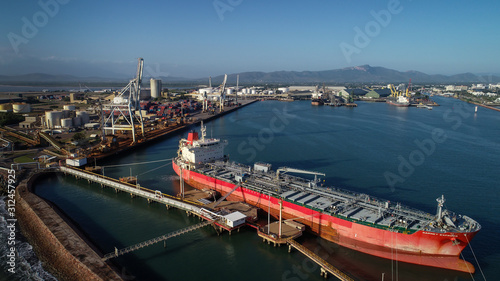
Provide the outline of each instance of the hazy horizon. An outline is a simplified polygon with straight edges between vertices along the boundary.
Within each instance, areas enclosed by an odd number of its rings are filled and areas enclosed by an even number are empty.
[[[9,1],[0,3],[1,11],[9,11],[2,16],[0,47],[0,75],[18,75],[31,73],[66,74],[81,77],[96,76],[114,78],[134,77],[138,57],[143,57],[145,62],[144,76],[199,78],[220,75],[224,73],[290,71],[322,71],[364,65],[379,66],[404,72],[412,70],[430,74],[453,75],[463,73],[500,73],[500,59],[496,51],[500,38],[495,31],[500,19],[496,16],[500,3],[460,1],[451,3],[427,1],[393,0],[379,2],[367,1],[290,1],[282,2],[227,0],[176,2],[136,1],[104,2],[98,1],[43,0],[35,2]]]

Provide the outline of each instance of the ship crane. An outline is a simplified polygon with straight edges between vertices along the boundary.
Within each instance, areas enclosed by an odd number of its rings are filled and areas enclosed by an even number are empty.
[[[276,180],[280,180],[279,179],[280,172],[287,172],[298,173],[307,174],[311,174],[315,175],[315,177],[314,181],[317,182],[317,175],[326,176],[326,174],[317,172],[304,170],[291,168],[286,167],[282,167],[276,170]]]

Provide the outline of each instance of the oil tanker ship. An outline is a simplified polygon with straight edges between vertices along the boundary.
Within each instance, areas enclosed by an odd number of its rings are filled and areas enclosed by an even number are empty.
[[[273,217],[278,217],[281,209],[283,219],[293,219],[306,225],[308,229],[323,238],[348,248],[379,257],[410,263],[473,273],[475,269],[472,264],[460,258],[460,254],[481,228],[480,224],[468,216],[457,214],[444,208],[444,196],[437,198],[437,214],[434,215],[399,204],[367,195],[333,187],[323,187],[316,176],[325,174],[283,167],[273,171],[270,164],[256,162],[253,167],[230,161],[224,154],[224,147],[228,144],[225,140],[206,138],[206,131],[202,123],[200,140],[197,132],[190,132],[187,139],[180,139],[178,154],[172,161],[173,169],[187,183],[196,189],[212,189],[223,195],[230,193],[228,200],[245,202],[270,212]],[[296,176],[286,173],[304,173],[314,175],[314,180]]]

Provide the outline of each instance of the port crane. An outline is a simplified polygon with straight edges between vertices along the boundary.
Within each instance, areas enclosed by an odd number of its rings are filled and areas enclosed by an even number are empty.
[[[293,173],[311,174],[315,175],[315,177],[314,181],[317,182],[317,175],[326,176],[326,174],[317,172],[304,170],[286,167],[282,167],[276,170],[276,180],[279,180],[279,177],[280,173],[292,172]]]
[[[223,83],[221,84],[220,89],[219,104],[220,109],[219,107],[220,112],[222,112],[224,108],[224,93],[226,88],[227,74],[225,74],[224,77]]]
[[[402,91],[396,90],[393,84],[390,84],[391,96],[395,97],[404,96],[408,98],[412,97],[411,96],[409,90],[409,89],[411,85],[411,78],[408,87],[407,86],[406,91],[403,96],[403,94]]]
[[[140,108],[140,95],[143,72],[143,68],[144,62],[143,58],[139,58],[138,63],[136,77],[129,82],[111,102],[107,104],[103,104],[102,118],[103,122],[102,125],[104,133],[106,129],[112,130],[113,135],[116,130],[128,130],[132,131],[133,144],[136,142],[136,124],[139,125],[143,136],[144,136],[144,125]],[[121,118],[124,121],[120,121]]]

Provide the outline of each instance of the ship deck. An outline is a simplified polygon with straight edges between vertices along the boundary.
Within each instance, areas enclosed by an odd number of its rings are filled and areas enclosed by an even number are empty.
[[[232,162],[216,161],[211,163],[200,164],[195,167],[196,171],[211,177],[236,184],[242,180],[242,187],[289,201],[295,204],[299,204],[320,212],[358,223],[365,224],[375,227],[400,232],[412,233],[421,230],[438,233],[475,231],[474,221],[467,217],[450,213],[455,227],[437,225],[434,215],[399,204],[380,199],[364,194],[336,188],[319,186],[317,182],[283,173],[278,177],[274,171],[263,172],[253,170],[252,167]]]

